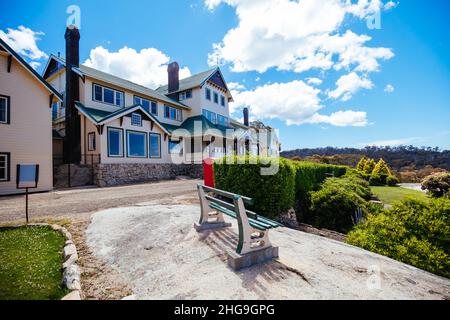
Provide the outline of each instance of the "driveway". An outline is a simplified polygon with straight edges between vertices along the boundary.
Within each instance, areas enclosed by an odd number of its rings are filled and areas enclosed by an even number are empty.
[[[196,185],[202,181],[199,180],[176,180],[116,187],[100,188],[87,188],[56,191],[47,193],[33,194],[29,196],[29,211],[31,219],[46,218],[67,218],[88,217],[92,213],[104,209],[128,206],[131,206],[142,202],[165,199],[170,199],[176,196],[190,196],[195,199]],[[10,196],[8,197],[0,197],[0,223],[13,222],[24,219],[25,203],[24,196]]]

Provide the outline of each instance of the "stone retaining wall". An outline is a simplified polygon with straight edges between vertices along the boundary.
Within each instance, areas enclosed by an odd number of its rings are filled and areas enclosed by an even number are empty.
[[[203,177],[203,170],[202,165],[196,164],[182,164],[178,165],[174,164],[97,164],[94,168],[94,184],[100,187],[114,186],[135,183],[154,181],[174,179],[179,176],[186,176],[199,179]]]

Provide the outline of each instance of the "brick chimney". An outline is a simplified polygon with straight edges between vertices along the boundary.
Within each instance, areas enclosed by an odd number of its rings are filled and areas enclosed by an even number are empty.
[[[179,90],[179,66],[177,62],[173,62],[168,65],[167,71],[168,73],[168,92],[169,94],[175,92]]]
[[[65,34],[66,50],[66,72],[65,101],[64,101],[66,110],[65,113],[65,129],[66,133],[64,141],[64,163],[79,163],[81,159],[81,135],[80,118],[78,111],[75,107],[75,101],[79,101],[79,79],[77,74],[73,72],[72,67],[79,67],[79,47],[80,33],[76,26],[71,25],[67,27]]]
[[[243,111],[243,123],[245,126],[249,126],[249,112],[248,108],[244,108]]]

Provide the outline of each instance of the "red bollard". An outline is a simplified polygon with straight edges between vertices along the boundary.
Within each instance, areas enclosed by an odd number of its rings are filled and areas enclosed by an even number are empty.
[[[214,174],[213,163],[213,159],[210,158],[203,160],[204,183],[204,185],[208,187],[214,188],[215,185],[214,180]]]

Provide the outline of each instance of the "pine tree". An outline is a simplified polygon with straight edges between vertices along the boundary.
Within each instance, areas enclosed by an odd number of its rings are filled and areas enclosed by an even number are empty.
[[[362,157],[358,163],[356,168],[357,170],[362,172],[363,170],[364,172],[364,167],[367,162],[368,159],[366,157]]]
[[[368,159],[365,164],[364,168],[364,172],[369,175],[371,175],[373,172],[376,166],[374,159]]]
[[[372,174],[376,175],[391,176],[392,174],[390,169],[386,162],[382,159],[380,159],[378,163],[376,165],[372,173]]]

